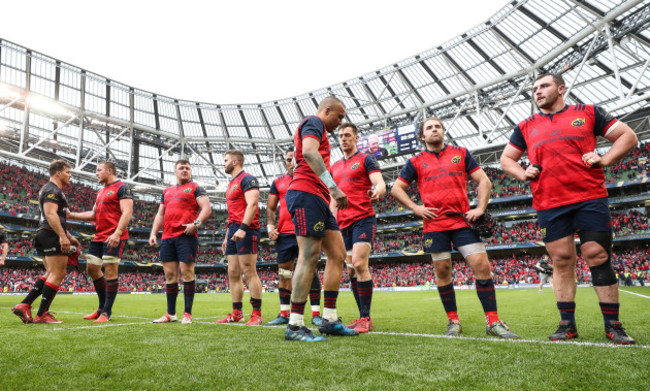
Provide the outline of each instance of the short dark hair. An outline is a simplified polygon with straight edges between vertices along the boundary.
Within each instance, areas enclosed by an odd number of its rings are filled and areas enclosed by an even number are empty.
[[[70,168],[70,166],[65,160],[61,159],[56,159],[50,163],[49,170],[49,171],[50,176],[54,176],[57,173],[62,171],[66,168]]]
[[[358,135],[358,127],[354,124],[350,122],[345,122],[347,123],[342,123],[339,128],[341,130],[347,128],[352,128],[353,130],[354,135]]]
[[[543,73],[535,78],[535,81],[539,80],[542,78],[546,77],[551,76],[557,87],[558,86],[565,85],[565,82],[563,78],[560,74],[552,73]]]
[[[116,167],[114,163],[109,161],[102,161],[104,162],[100,162],[99,165],[104,165],[105,168],[111,171],[115,176],[117,173]]]
[[[227,150],[224,155],[228,155],[237,157],[243,167],[244,161],[244,154],[239,150]]]
[[[181,164],[186,165],[192,166],[191,165],[188,159],[182,158],[178,160],[177,160],[174,167],[177,168],[177,166]]]
[[[424,127],[425,123],[431,120],[433,120],[439,122],[442,126],[444,132],[446,129],[444,125],[443,120],[440,118],[435,116],[431,116],[431,117],[424,119],[418,126],[418,127],[416,135],[418,141],[422,141]]]

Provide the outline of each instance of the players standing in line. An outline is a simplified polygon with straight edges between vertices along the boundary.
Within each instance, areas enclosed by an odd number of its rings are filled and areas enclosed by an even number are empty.
[[[54,160],[49,167],[50,180],[39,190],[39,224],[34,240],[34,245],[39,255],[43,256],[43,263],[47,272],[38,280],[22,302],[13,307],[12,312],[20,318],[25,323],[63,323],[52,316],[48,310],[59,289],[60,284],[67,272],[68,255],[71,251],[71,245],[79,248],[80,242],[69,234],[66,223],[67,199],[62,191],[63,187],[69,185],[71,180],[70,167],[64,160]],[[33,319],[31,313],[31,304],[42,293],[42,299],[37,314]]]
[[[8,252],[8,244],[6,236],[6,233],[2,230],[0,228],[0,246],[2,249],[0,257],[0,266],[4,266],[5,262]]]
[[[374,209],[372,204],[378,202],[386,191],[386,186],[382,176],[380,167],[373,155],[362,153],[357,150],[358,130],[355,124],[345,123],[340,126],[338,133],[338,140],[344,155],[342,159],[332,165],[330,171],[336,184],[347,195],[349,203],[346,209],[337,210],[334,201],[330,205],[341,229],[347,252],[346,262],[350,276],[351,287],[361,316],[347,327],[355,329],[360,333],[368,333],[374,326],[370,314],[373,290],[373,284],[372,277],[368,268],[370,255],[375,237],[377,221]]]
[[[345,327],[337,315],[336,304],[345,258],[345,246],[341,233],[329,207],[331,195],[340,210],[348,206],[347,196],[335,183],[329,171],[330,149],[328,134],[334,132],[345,116],[345,105],[336,97],[327,97],[320,102],[316,115],[305,118],[299,125],[294,137],[294,143],[296,166],[293,179],[287,192],[286,200],[295,227],[299,250],[297,265],[293,275],[290,319],[285,332],[285,339],[309,342],[326,340],[325,336],[316,337],[304,324],[304,308],[316,265],[320,258],[321,249],[325,251],[327,258],[324,275],[324,300],[323,323],[319,328],[320,333],[338,335],[359,335],[356,330]]]
[[[444,126],[440,118],[432,117],[423,121],[418,128],[417,137],[425,143],[425,150],[411,158],[403,168],[392,189],[392,196],[417,215],[423,218],[423,250],[431,254],[437,279],[437,287],[445,310],[449,320],[446,335],[460,335],[462,329],[458,315],[452,273],[451,251],[453,243],[471,268],[476,279],[476,290],[485,313],[487,334],[509,339],[518,337],[508,329],[507,325],[499,319],[494,285],[485,246],[475,232],[469,228],[467,221],[473,222],[485,212],[489,199],[491,184],[490,180],[465,147],[445,145],[444,140]],[[467,194],[467,176],[478,184],[478,206],[470,210]],[[419,205],[412,201],[406,191],[410,183],[416,179],[423,205]]]
[[[192,324],[192,309],[195,291],[195,265],[198,249],[198,228],[207,221],[211,214],[210,203],[206,191],[191,179],[191,165],[187,159],[180,159],[175,164],[175,174],[177,181],[177,185],[167,188],[163,192],[159,209],[154,219],[148,243],[153,247],[157,242],[157,233],[162,226],[163,231],[159,258],[163,265],[166,283],[165,287],[167,303],[167,313],[160,318],[153,321],[153,323],[177,322],[176,303],[178,292],[179,268],[183,279],[184,307],[183,324]]]
[[[298,253],[298,245],[295,234],[295,228],[291,220],[291,216],[287,208],[285,196],[293,177],[294,165],[294,151],[288,151],[285,155],[285,165],[287,169],[287,173],[275,179],[272,183],[267,202],[266,216],[267,220],[267,228],[269,239],[276,242],[277,257],[279,281],[280,313],[276,319],[271,321],[266,325],[277,325],[288,324],[290,308],[292,286],[291,281]],[[317,271],[315,271],[309,293],[312,313],[312,324],[319,326],[323,323],[320,313],[321,282]],[[279,220],[276,227],[276,215],[279,204]]]
[[[69,212],[67,218],[76,220],[96,222],[96,233],[88,248],[86,257],[88,274],[92,279],[99,301],[98,309],[83,318],[98,323],[108,322],[111,318],[113,303],[119,290],[118,269],[121,258],[129,237],[127,226],[132,216],[133,206],[133,198],[131,190],[128,185],[117,179],[115,165],[111,162],[103,162],[97,165],[96,174],[99,182],[105,186],[97,193],[96,201],[91,211],[75,213]],[[102,265],[105,269],[102,274]]]
[[[633,344],[634,340],[626,332],[619,320],[619,301],[616,274],[611,263],[612,232],[605,179],[602,168],[615,164],[636,146],[638,142],[636,135],[630,127],[614,118],[600,107],[582,104],[566,105],[564,98],[566,87],[562,75],[542,74],[534,81],[533,94],[540,111],[517,125],[501,157],[501,166],[506,173],[521,181],[530,181],[533,195],[533,208],[538,211],[538,219],[544,238],[547,250],[554,263],[554,290],[561,319],[558,330],[549,336],[549,340],[566,340],[578,337],[575,319],[575,300],[576,288],[575,275],[576,259],[575,232],[579,234],[581,252],[591,272],[593,285],[597,295],[604,320],[606,337],[618,344]],[[595,152],[598,135],[614,143],[608,152],[601,156]],[[530,164],[525,170],[518,162],[527,149]]]
[[[262,286],[256,270],[256,266],[259,240],[260,239],[258,202],[259,198],[259,187],[257,179],[243,170],[244,156],[242,152],[237,150],[230,150],[225,153],[224,165],[226,173],[232,177],[226,192],[226,197],[228,213],[228,224],[226,236],[222,245],[222,251],[227,256],[228,264],[228,272],[232,301],[233,311],[224,318],[216,321],[216,323],[225,323],[238,322],[244,320],[242,299],[244,294],[243,271],[250,291],[250,303],[253,309],[250,320],[245,325],[259,325],[263,322],[261,313],[262,297]]]
[[[534,267],[538,272],[540,282],[538,288],[538,292],[542,293],[543,284],[547,282],[551,284],[551,288],[553,288],[552,273],[553,275],[553,266],[549,264],[549,259],[548,255],[544,255],[535,265]]]

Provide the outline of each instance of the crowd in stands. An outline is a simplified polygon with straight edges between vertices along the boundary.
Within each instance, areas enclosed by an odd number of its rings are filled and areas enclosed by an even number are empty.
[[[5,162],[0,162],[0,187],[4,191],[0,195],[0,209],[13,215],[25,213],[34,216],[38,215],[37,192],[40,187],[47,182],[48,178],[44,173],[33,171],[23,167],[18,167]],[[611,167],[605,169],[607,181],[612,182],[640,178],[650,175],[650,143],[645,142],[630,153],[626,159]],[[526,194],[530,194],[530,188],[528,183],[517,181],[507,175],[499,168],[485,166],[484,170],[493,183],[492,198],[505,197]],[[73,182],[65,191],[72,211],[82,211],[91,209],[94,203],[98,185],[90,186]],[[136,200],[130,228],[150,228],[159,206],[159,202]],[[386,195],[375,206],[377,213],[399,212],[405,210],[390,194],[390,185]],[[214,210],[212,216],[201,229],[208,230],[225,230],[226,212]],[[475,183],[468,181],[468,193],[471,201],[477,197],[477,188]],[[417,203],[419,196],[413,183],[409,191]],[[265,226],[265,214],[262,210],[260,214],[261,225]]]
[[[416,263],[371,264],[370,269],[375,287],[433,286],[436,282],[434,270],[432,262]],[[502,285],[535,284],[539,283],[539,276],[534,267],[541,257],[523,253],[507,256],[495,257],[490,260],[495,284]],[[649,277],[650,265],[650,249],[637,247],[629,249],[616,249],[613,254],[612,261],[622,280],[628,279],[632,283],[645,284]],[[134,272],[121,272],[119,276],[121,292],[164,292],[165,280],[161,270],[155,271],[142,270]],[[0,269],[0,290],[7,291],[26,292],[43,273],[43,268],[5,268]],[[206,273],[197,273],[196,279],[207,290],[228,291],[228,272],[224,269],[216,272]],[[78,292],[93,291],[93,285],[86,273],[73,270],[66,277],[61,285],[61,290]],[[454,285],[474,285],[474,278],[471,268],[462,259],[453,263]],[[277,290],[277,272],[272,268],[258,271],[262,283],[266,290]],[[590,271],[583,259],[579,256],[576,269],[577,283],[586,284],[590,283]],[[348,275],[344,273],[341,282],[341,287],[345,288],[349,287]]]

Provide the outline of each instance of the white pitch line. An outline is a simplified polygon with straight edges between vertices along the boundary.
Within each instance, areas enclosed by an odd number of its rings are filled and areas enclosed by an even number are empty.
[[[586,342],[574,341],[556,341],[528,339],[504,339],[462,336],[451,336],[435,334],[394,332],[384,331],[372,331],[366,335],[380,335],[427,338],[437,339],[458,340],[477,341],[497,343],[517,343],[544,344],[560,346],[567,345],[610,348],[629,348],[650,349],[650,345],[619,345],[611,343]],[[89,326],[52,328],[47,330],[52,331],[85,329],[101,327],[110,327],[153,324],[150,322],[136,322],[132,323],[128,323],[106,324]],[[245,326],[244,322],[220,324],[218,325],[237,326]],[[261,329],[268,329],[285,328],[284,324],[279,326],[262,326]],[[196,321],[192,323],[214,325],[214,322]],[[254,328],[260,326],[250,326]]]
[[[574,341],[555,341],[545,340],[523,339],[508,339],[486,338],[459,336],[451,336],[431,334],[411,333],[372,331],[370,334],[419,337],[430,338],[448,339],[453,340],[457,339],[501,343],[527,343],[548,344],[560,346],[565,345],[587,346],[592,347],[619,348],[633,348],[650,349],[650,345],[619,345],[611,343],[584,342]]]
[[[148,324],[151,322],[134,322],[132,323],[125,323],[103,324],[99,324],[90,326],[68,327],[63,327],[47,329],[45,329],[49,331],[74,330],[85,329],[96,328],[115,327],[122,326],[139,325]]]
[[[619,291],[634,295],[649,299],[650,299],[650,296],[648,296],[640,294],[633,292],[628,291],[621,289],[619,289]]]

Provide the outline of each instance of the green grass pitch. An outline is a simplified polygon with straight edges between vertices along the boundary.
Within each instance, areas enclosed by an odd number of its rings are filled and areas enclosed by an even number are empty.
[[[535,289],[498,289],[497,294],[500,315],[522,339],[518,341],[501,341],[485,335],[485,322],[476,292],[457,290],[458,307],[464,331],[461,338],[442,337],[447,322],[437,291],[395,292],[375,292],[372,309],[375,331],[356,337],[333,337],[327,342],[313,344],[283,341],[284,327],[250,327],[214,324],[214,320],[230,312],[230,294],[197,294],[194,306],[195,324],[151,324],[152,320],[163,315],[166,307],[164,295],[118,295],[112,321],[106,325],[95,325],[81,318],[96,306],[95,295],[59,295],[51,306],[63,325],[23,325],[9,309],[24,296],[0,296],[0,390],[71,389],[156,390],[160,389],[331,390],[419,389],[546,390],[647,390],[650,384],[650,289],[636,287],[620,293],[622,322],[638,344],[631,347],[617,347],[605,338],[597,300],[591,288],[578,288],[576,313],[580,338],[570,343],[550,343],[546,337],[556,329],[559,319],[552,291],[546,288],[542,294]],[[338,313],[346,323],[358,316],[351,292],[340,292]],[[266,293],[263,298],[264,321],[271,321],[279,311],[278,293]],[[183,297],[179,294],[178,309],[182,315]],[[245,301],[244,312],[250,313],[250,305]]]

